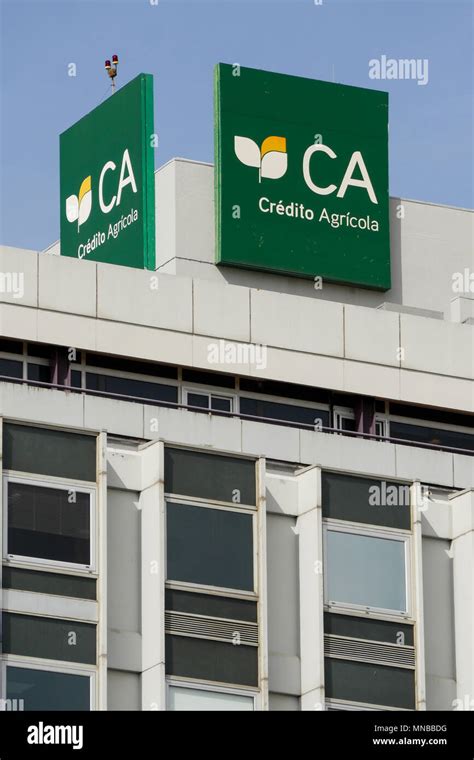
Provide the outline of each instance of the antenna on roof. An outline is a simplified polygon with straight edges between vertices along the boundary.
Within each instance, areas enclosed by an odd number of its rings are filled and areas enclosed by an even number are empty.
[[[112,57],[112,64],[109,59],[105,61],[105,68],[108,74],[111,79],[112,95],[115,91],[115,77],[117,76],[118,64],[118,56],[114,54]]]

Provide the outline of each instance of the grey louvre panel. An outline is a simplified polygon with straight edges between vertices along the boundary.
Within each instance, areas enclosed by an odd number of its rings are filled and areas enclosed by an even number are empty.
[[[166,673],[170,675],[207,680],[237,685],[258,686],[258,648],[251,646],[242,646],[196,638],[189,638],[184,636],[166,635]]]
[[[40,617],[29,615],[6,613],[2,614],[3,636],[3,652],[25,656],[91,664],[96,664],[96,625],[75,621]]]
[[[370,618],[366,618],[336,614],[326,613],[324,615],[324,629],[326,634],[331,634],[339,636],[351,637],[396,644],[402,642],[408,646],[413,646],[414,642],[414,629],[412,625],[399,622],[392,622]]]
[[[3,445],[4,469],[10,469],[24,472],[55,476],[78,480],[96,481],[96,437],[57,430],[9,424],[5,424]]]
[[[415,655],[414,648],[402,645],[390,644],[344,637],[325,635],[324,640],[324,651],[326,656],[388,665],[402,667],[415,668]]]
[[[23,699],[25,711],[90,711],[90,677],[85,675],[68,674],[45,670],[15,667],[7,665],[7,699]]]
[[[253,527],[251,515],[223,509],[215,509],[169,502],[167,506],[167,580],[177,581],[249,591],[254,590],[253,563]]]
[[[96,600],[96,580],[91,578],[19,568],[3,566],[3,588],[33,592],[92,600]]]
[[[256,505],[256,476],[255,461],[232,457],[220,456],[198,451],[179,449],[165,448],[165,492],[186,495],[206,499],[234,502],[236,491],[240,492],[240,504]]]
[[[165,594],[165,604],[166,610],[207,616],[224,618],[249,622],[257,622],[257,602],[214,595],[166,589]]]
[[[415,673],[411,669],[390,667],[325,657],[325,689],[326,697],[331,698],[406,709],[415,709]]]
[[[244,623],[240,621],[221,619],[167,611],[165,615],[165,629],[168,634],[180,634],[202,638],[208,638],[223,641],[227,641],[235,645],[236,640],[241,645],[258,645],[258,626],[254,623]]]
[[[402,483],[363,478],[323,471],[322,481],[323,517],[409,530],[411,526],[409,499],[409,486]]]

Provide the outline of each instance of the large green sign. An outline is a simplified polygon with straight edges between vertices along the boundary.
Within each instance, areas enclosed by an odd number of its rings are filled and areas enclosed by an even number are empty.
[[[99,261],[140,268],[155,269],[154,150],[153,143],[153,79],[151,75],[141,74],[60,135],[61,254],[86,260]]]
[[[388,165],[388,93],[278,74],[220,63],[216,68],[215,89],[216,128],[216,185],[217,263],[262,269],[385,290],[390,288]]]

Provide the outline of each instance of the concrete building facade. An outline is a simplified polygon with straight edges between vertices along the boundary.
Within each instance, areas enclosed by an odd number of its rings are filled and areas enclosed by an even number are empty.
[[[0,352],[2,608],[1,699],[23,701],[23,708],[132,710],[411,710],[474,709],[474,289],[473,216],[465,210],[391,198],[392,289],[388,293],[214,265],[213,167],[177,158],[155,172],[157,271],[153,272],[63,257],[57,244],[42,253],[5,247],[1,250]]]

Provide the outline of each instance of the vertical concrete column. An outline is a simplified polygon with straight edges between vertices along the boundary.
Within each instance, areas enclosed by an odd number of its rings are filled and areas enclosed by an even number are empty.
[[[107,432],[101,432],[98,437],[97,444],[97,497],[96,510],[97,530],[98,576],[98,633],[97,637],[98,647],[97,657],[98,665],[98,710],[107,710],[107,542]]]
[[[453,564],[455,639],[457,698],[454,709],[474,710],[474,490],[470,489],[454,495],[450,498],[452,521],[452,538],[451,553],[453,557]]]
[[[164,445],[161,440],[145,445],[141,451],[142,479],[142,488],[139,500],[141,512],[142,588],[141,613],[142,653],[142,710],[166,710],[165,671],[165,644],[164,621],[165,595],[165,514],[164,485]]]
[[[416,710],[426,710],[426,686],[424,632],[423,578],[422,565],[422,525],[421,521],[422,513],[426,508],[426,502],[422,492],[420,481],[415,481],[410,487],[410,496],[412,523],[412,532],[411,565],[412,563],[411,577],[412,615],[415,620],[415,698]]]
[[[321,485],[321,471],[319,467],[310,467],[298,476],[298,516],[296,527],[299,539],[299,564],[300,612],[301,708],[303,710],[324,710],[325,695],[324,690],[324,623],[322,514]]]
[[[266,467],[265,458],[258,458],[256,465],[257,505],[257,577],[259,640],[259,680],[260,696],[259,705],[261,710],[269,710],[268,651],[268,605],[267,582],[266,521]]]

